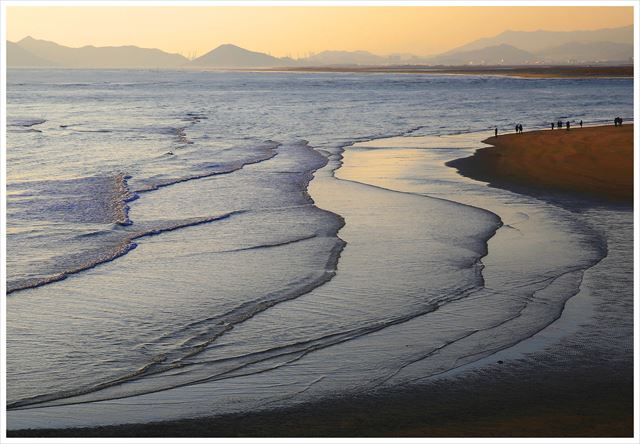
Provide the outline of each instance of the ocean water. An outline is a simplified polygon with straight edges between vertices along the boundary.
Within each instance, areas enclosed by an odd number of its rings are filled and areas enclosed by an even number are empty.
[[[632,210],[625,208],[580,210],[496,189],[459,176],[443,162],[470,154],[494,124],[509,132],[519,121],[529,130],[559,119],[599,123],[618,115],[633,120],[632,79],[527,79],[453,76],[139,71],[9,70],[7,93],[7,392],[9,427],[87,425],[155,420],[253,410],[411,383],[471,363],[534,335],[559,317],[567,300],[579,292],[585,271],[605,262],[610,240],[601,223],[626,227],[616,246],[632,240]],[[615,288],[622,298],[632,298],[632,276],[627,284]]]

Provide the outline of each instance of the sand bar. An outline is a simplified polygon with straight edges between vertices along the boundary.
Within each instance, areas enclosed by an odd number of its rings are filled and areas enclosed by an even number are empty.
[[[518,134],[510,134],[490,137],[483,142],[494,146],[478,150],[473,156],[452,161],[447,164],[457,169],[461,174],[478,180],[486,181],[493,185],[505,188],[517,187],[519,192],[525,189],[565,192],[610,200],[631,202],[633,198],[633,124],[617,127],[613,125],[593,127],[534,131]]]

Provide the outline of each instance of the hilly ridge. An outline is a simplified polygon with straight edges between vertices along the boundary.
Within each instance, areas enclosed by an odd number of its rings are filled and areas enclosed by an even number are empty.
[[[536,52],[544,50],[548,48],[569,43],[587,43],[607,41],[605,42],[633,44],[633,25],[617,28],[611,28],[589,31],[572,31],[568,32],[556,31],[546,31],[542,30],[534,31],[505,31],[493,37],[479,39],[454,49],[451,52],[475,50],[502,44],[507,44],[529,52]]]
[[[188,59],[178,54],[170,54],[158,49],[141,48],[134,46],[104,47],[86,46],[78,48],[72,48],[48,41],[26,37],[13,45],[17,45],[7,49],[8,56],[11,56],[21,49],[24,58],[26,54],[46,62],[48,65],[28,65],[32,66],[54,66],[80,68],[154,68],[159,67],[168,68],[179,67],[188,63]]]
[[[446,65],[485,64],[490,65],[508,64],[513,65],[532,63],[536,61],[537,57],[531,53],[507,44],[498,45],[472,50],[450,52],[428,59],[431,64]]]

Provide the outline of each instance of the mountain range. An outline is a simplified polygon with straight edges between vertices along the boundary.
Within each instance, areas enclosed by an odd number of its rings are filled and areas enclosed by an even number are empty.
[[[302,59],[280,58],[263,53],[247,50],[231,44],[224,44],[197,58],[190,60],[181,55],[168,53],[157,49],[141,48],[134,46],[103,47],[87,46],[76,48],[67,47],[53,42],[27,37],[17,42],[7,42],[7,66],[12,67],[117,68],[187,68],[240,69],[306,66],[374,66],[397,65],[519,65],[542,64],[591,64],[596,63],[619,64],[631,63],[633,59],[633,26],[588,31],[555,32],[549,31],[506,31],[494,37],[479,39],[444,53],[428,57],[421,57],[410,54],[377,55],[366,51],[324,51]]]
[[[29,66],[47,66],[77,68],[174,68],[186,65],[190,61],[179,54],[170,54],[158,49],[150,49],[133,46],[105,47],[86,46],[78,48],[66,47],[53,42],[35,39],[31,37],[26,37],[17,43],[7,42],[7,66],[15,66],[14,61],[35,61],[36,65],[25,65]]]

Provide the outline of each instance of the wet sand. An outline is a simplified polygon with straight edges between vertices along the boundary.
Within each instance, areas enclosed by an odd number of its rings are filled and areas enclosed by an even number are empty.
[[[567,193],[620,202],[633,202],[633,125],[625,125],[621,127],[609,126],[592,127],[535,131],[487,138],[483,142],[493,147],[479,149],[473,156],[448,162],[447,165],[456,168],[462,175],[500,187],[521,192],[534,191]]]

